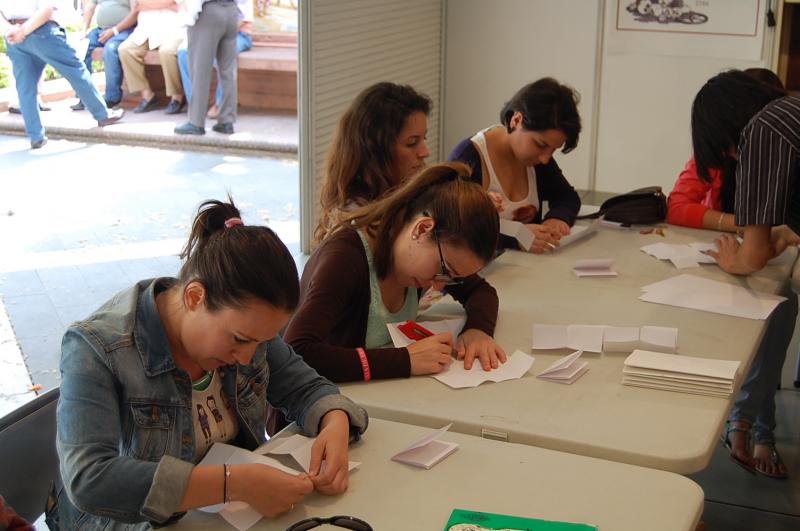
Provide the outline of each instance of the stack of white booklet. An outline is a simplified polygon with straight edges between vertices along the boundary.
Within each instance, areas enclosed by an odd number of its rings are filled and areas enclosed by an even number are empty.
[[[635,350],[624,362],[622,383],[625,385],[727,398],[733,393],[735,380],[740,362],[732,361],[690,357],[639,350]]]
[[[429,469],[456,450],[460,446],[456,443],[438,440],[438,437],[447,431],[452,425],[452,423],[440,429],[433,431],[426,436],[412,444],[393,456],[392,460],[427,469]]]

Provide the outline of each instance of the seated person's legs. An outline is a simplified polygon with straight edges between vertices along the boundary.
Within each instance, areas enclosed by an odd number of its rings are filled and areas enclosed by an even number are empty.
[[[184,39],[180,39],[172,42],[165,42],[158,49],[162,71],[164,76],[167,94],[171,99],[166,111],[169,114],[177,114],[183,112],[186,104],[177,57],[177,51]]]
[[[113,107],[121,101],[123,96],[122,90],[123,72],[119,56],[119,48],[132,32],[134,28],[128,28],[111,37],[105,42],[103,52],[103,58],[105,70],[105,79],[106,83],[105,94],[105,99],[108,106]]]
[[[151,89],[145,74],[144,58],[147,53],[148,49],[147,41],[139,45],[128,39],[121,44],[118,49],[118,53],[124,77],[129,91],[133,93],[141,92],[142,99],[133,112],[136,113],[147,112],[156,108],[158,104],[157,99],[154,93]]]

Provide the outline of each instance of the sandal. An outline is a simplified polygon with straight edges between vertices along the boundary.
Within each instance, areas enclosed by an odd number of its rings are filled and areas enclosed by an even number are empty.
[[[784,479],[788,478],[788,474],[786,471],[786,466],[777,450],[774,442],[765,442],[763,443],[755,443],[758,445],[762,445],[767,447],[769,451],[769,460],[774,467],[778,468],[778,467],[782,468],[785,472],[774,474],[769,473],[764,470],[759,469],[757,465],[762,461],[754,457],[755,465],[753,469],[755,472],[770,478],[780,479]]]
[[[755,473],[756,470],[750,461],[739,458],[733,452],[733,446],[730,440],[730,433],[745,433],[745,442],[746,452],[750,455],[751,441],[751,428],[742,428],[734,426],[734,421],[726,421],[726,425],[724,433],[721,438],[722,443],[729,451],[729,455],[730,459],[750,473]]]

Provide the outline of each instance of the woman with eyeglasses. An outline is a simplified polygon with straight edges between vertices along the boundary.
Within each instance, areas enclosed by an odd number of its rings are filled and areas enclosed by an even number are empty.
[[[492,201],[480,186],[467,180],[469,168],[459,163],[445,163],[430,167],[387,196],[368,206],[350,212],[310,257],[302,275],[300,303],[283,336],[307,362],[324,376],[338,382],[405,377],[438,373],[449,366],[455,354],[469,370],[476,359],[487,372],[506,361],[506,353],[492,338],[498,310],[497,292],[477,274],[493,257],[499,231],[499,220]],[[404,348],[393,348],[386,324],[416,318],[419,293],[429,287],[444,289],[465,307],[467,321],[457,340],[448,333],[433,335]]]
[[[73,324],[64,335],[62,347],[57,447],[63,484],[53,492],[56,502],[46,513],[50,529],[147,529],[171,523],[190,509],[232,501],[243,501],[267,517],[288,511],[313,490],[326,494],[341,494],[348,486],[348,444],[367,428],[367,413],[338,392],[337,388],[307,365],[278,335],[298,303],[299,287],[294,259],[275,233],[266,227],[244,225],[233,202],[207,201],[201,205],[185,248],[179,278],[146,279],[116,295],[88,318]],[[252,450],[265,442],[265,420],[268,403],[281,410],[309,436],[315,436],[309,474],[292,475],[261,464],[202,465],[197,464],[216,441]]]
[[[566,179],[553,157],[556,149],[569,154],[577,145],[582,123],[576,107],[580,97],[573,89],[551,78],[542,78],[521,88],[503,107],[500,113],[501,124],[491,126],[460,142],[451,153],[448,160],[463,161],[472,168],[471,178],[487,190],[495,203],[501,218],[521,222],[532,232],[535,238],[531,248],[524,250],[536,253],[550,252],[558,246],[561,237],[569,234],[581,205],[580,197]],[[520,248],[515,238],[503,235],[499,241],[504,248]],[[549,204],[547,213],[542,215],[542,204],[545,200]]]
[[[314,240],[321,242],[349,211],[373,202],[423,169],[430,153],[426,144],[427,120],[432,104],[429,97],[410,86],[386,82],[381,82],[370,86],[357,95],[340,119],[327,156],[325,177],[320,196],[321,213]]]

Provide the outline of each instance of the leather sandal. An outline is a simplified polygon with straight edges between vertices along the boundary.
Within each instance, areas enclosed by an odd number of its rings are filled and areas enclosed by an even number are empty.
[[[731,460],[752,474],[754,474],[756,470],[749,460],[744,460],[736,456],[733,452],[733,446],[730,440],[730,433],[745,433],[745,451],[749,456],[751,453],[751,428],[741,428],[734,426],[734,421],[727,421],[726,424],[724,433],[721,438],[722,443],[729,451],[729,456]]]

